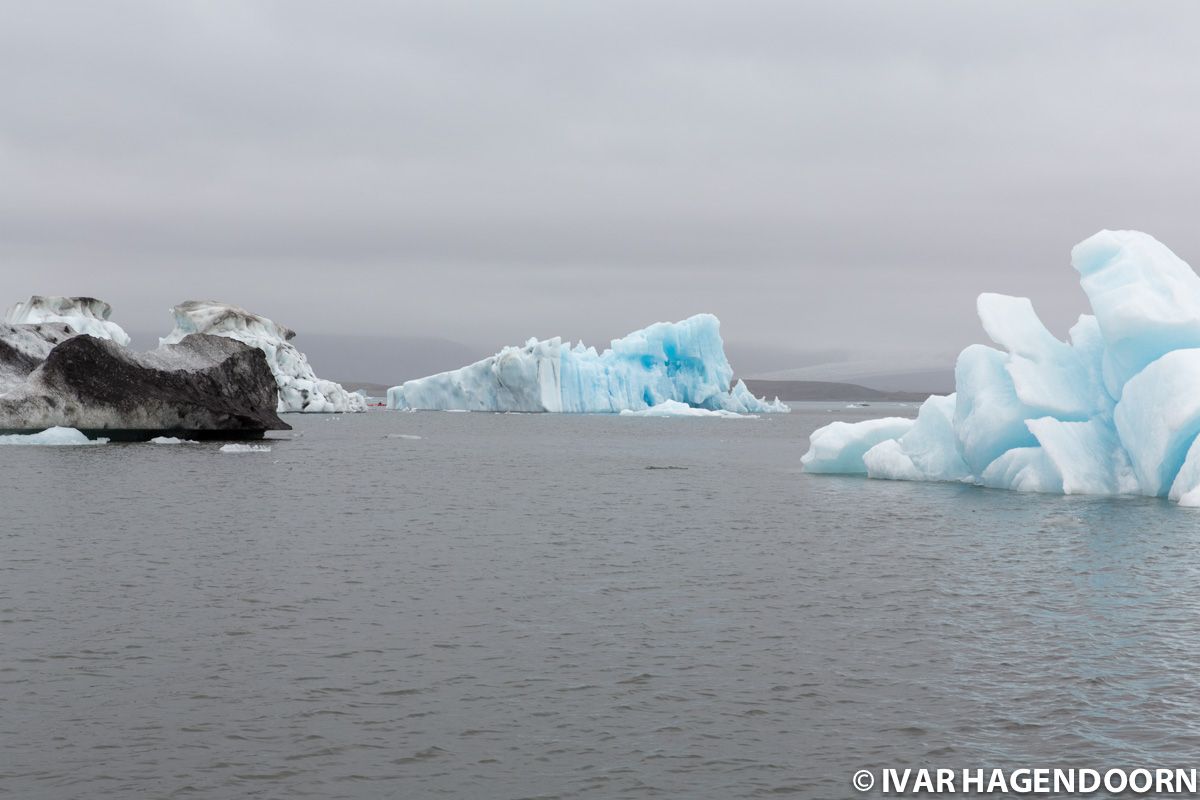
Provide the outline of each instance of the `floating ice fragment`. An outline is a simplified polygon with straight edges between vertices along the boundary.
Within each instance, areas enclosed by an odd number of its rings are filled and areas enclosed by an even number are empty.
[[[68,446],[105,444],[110,441],[105,438],[90,439],[80,431],[74,428],[52,427],[38,433],[30,434],[16,434],[0,436],[0,445],[53,446]]]
[[[220,452],[225,453],[258,453],[271,452],[271,447],[266,445],[229,444],[225,444],[220,448]]]

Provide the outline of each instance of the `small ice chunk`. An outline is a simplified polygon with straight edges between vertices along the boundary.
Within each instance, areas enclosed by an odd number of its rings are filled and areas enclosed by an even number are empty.
[[[150,442],[156,444],[170,445],[183,444],[198,444],[199,442],[192,440],[188,440],[172,437],[161,436],[150,439]]]
[[[21,434],[6,435],[0,436],[0,445],[58,446],[95,445],[109,443],[107,438],[90,439],[78,429],[62,427],[52,427],[38,433],[25,435]]]
[[[220,452],[225,453],[254,453],[271,452],[271,447],[266,445],[229,444],[225,444],[220,448]]]

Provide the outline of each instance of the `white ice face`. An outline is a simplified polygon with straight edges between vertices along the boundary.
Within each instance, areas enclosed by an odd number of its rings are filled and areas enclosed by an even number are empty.
[[[885,479],[967,481],[993,487],[1036,492],[1167,496],[1183,505],[1200,505],[1200,276],[1166,247],[1146,234],[1130,231],[1102,231],[1073,248],[1072,261],[1095,314],[1082,316],[1070,332],[1070,342],[1059,341],[1042,325],[1028,299],[989,294],[979,296],[978,310],[986,332],[1000,349],[975,344],[962,351],[956,366],[956,395],[929,398],[909,427],[888,435],[889,419],[852,424],[836,422],[813,433],[811,450],[802,458],[808,471],[858,473]]]
[[[200,333],[231,338],[260,349],[265,355],[279,386],[279,412],[358,412],[367,410],[363,395],[349,392],[335,382],[320,379],[316,376],[305,355],[288,341],[295,335],[292,331],[268,319],[231,305],[209,301],[189,301],[172,308],[176,326],[168,336],[160,340],[160,344],[174,344],[190,334]]]
[[[460,369],[407,382],[388,391],[388,408],[405,409],[587,413],[614,413],[650,409],[671,401],[696,409],[739,413],[787,412],[787,405],[755,398],[741,381],[732,385],[733,371],[725,355],[716,316],[701,314],[677,323],[658,323],[611,342],[611,347],[601,353],[580,343],[570,347],[558,338],[543,340],[530,339],[523,347],[506,347],[495,355]]]
[[[818,473],[867,474],[865,455],[879,444],[905,436],[914,426],[914,422],[908,418],[888,417],[855,423],[835,422],[814,431],[810,438],[810,448],[801,458],[805,471]]]
[[[27,324],[64,323],[78,333],[111,340],[122,346],[129,346],[130,338],[120,326],[109,320],[111,309],[108,303],[94,298],[81,297],[33,296],[29,301],[16,303],[7,311],[4,322],[15,325]]]

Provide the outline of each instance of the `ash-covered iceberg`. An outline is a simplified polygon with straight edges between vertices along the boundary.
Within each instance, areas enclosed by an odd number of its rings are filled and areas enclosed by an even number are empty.
[[[89,297],[35,296],[24,302],[15,303],[7,312],[4,321],[10,325],[66,324],[77,334],[85,334],[102,339],[110,339],[123,346],[130,345],[130,338],[120,326],[110,320],[111,308],[107,302]]]
[[[601,353],[580,343],[573,346],[557,337],[540,341],[532,338],[522,347],[506,347],[495,355],[459,369],[407,382],[388,391],[388,408],[397,409],[590,413],[618,413],[625,410],[644,410],[672,400],[694,408],[742,413],[787,412],[787,405],[755,398],[741,380],[731,385],[734,373],[725,355],[717,317],[701,313],[678,323],[658,323],[611,342],[611,347]]]
[[[809,451],[801,458],[807,472],[861,473],[873,478],[970,482],[990,487],[1049,493],[1164,496],[1185,505],[1200,505],[1200,277],[1164,245],[1146,234],[1130,231],[1103,231],[1074,247],[1071,258],[1094,313],[1081,316],[1064,343],[1042,325],[1028,299],[992,294],[980,295],[977,307],[986,332],[999,348],[973,344],[962,352],[956,364],[956,394],[927,399],[916,420],[875,420],[856,424],[834,423],[813,433]]]
[[[173,307],[175,328],[168,336],[161,339],[160,344],[173,344],[192,334],[200,333],[236,339],[264,352],[278,385],[278,412],[358,412],[366,410],[366,399],[360,394],[349,392],[337,383],[317,378],[305,355],[289,342],[296,335],[293,331],[266,318],[232,305],[209,301],[188,301]]]
[[[81,334],[65,323],[0,324],[0,436],[31,434],[57,428],[76,429],[75,437],[140,440],[168,434],[197,439],[261,438],[267,430],[289,429],[276,414],[277,390],[274,377],[261,351],[228,338],[195,335],[148,353],[135,353],[111,339]],[[38,443],[55,436],[4,441]]]

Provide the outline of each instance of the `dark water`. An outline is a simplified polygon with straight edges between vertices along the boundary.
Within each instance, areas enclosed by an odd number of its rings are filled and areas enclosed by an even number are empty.
[[[817,404],[788,416],[746,421],[502,415],[372,413],[355,417],[292,417],[300,438],[275,442],[270,454],[221,455],[214,446],[0,447],[0,645],[0,792],[19,798],[638,798],[851,797],[850,775],[860,767],[1191,766],[1200,745],[1200,515],[1155,501],[1030,496],[971,488],[803,475],[798,468],[809,431],[832,418],[878,414]]]

